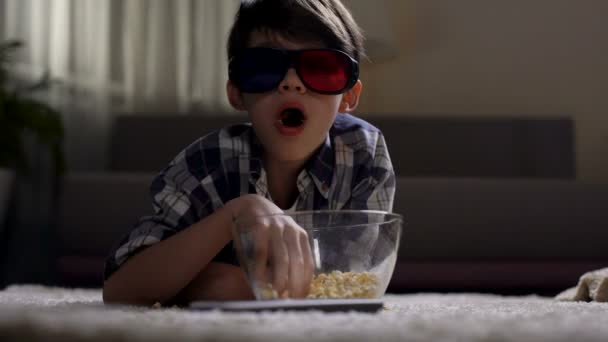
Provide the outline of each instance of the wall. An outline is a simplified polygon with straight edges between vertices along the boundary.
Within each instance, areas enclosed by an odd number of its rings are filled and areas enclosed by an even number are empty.
[[[578,175],[581,179],[608,183],[608,34],[608,0],[515,0],[511,1],[461,0],[386,0],[392,29],[396,34],[399,53],[395,58],[362,65],[362,77],[365,92],[358,112],[466,114],[534,116],[565,115],[572,116],[576,122]],[[374,3],[369,1],[369,10],[373,11]]]

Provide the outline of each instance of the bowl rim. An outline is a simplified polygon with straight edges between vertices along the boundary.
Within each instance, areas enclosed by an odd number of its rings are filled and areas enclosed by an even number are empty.
[[[387,224],[392,223],[396,220],[401,222],[402,226],[404,222],[402,214],[378,210],[364,210],[348,209],[344,210],[326,209],[322,210],[310,210],[296,211],[258,215],[254,215],[241,218],[236,218],[232,221],[235,226],[242,222],[246,222],[253,219],[266,217],[287,216],[291,217],[304,215],[317,214],[330,214],[332,213],[347,214],[351,213],[356,214],[367,214],[386,215],[391,218],[379,224]],[[339,226],[335,226],[319,228],[304,228],[307,230],[330,229],[337,229],[346,227],[346,225],[341,225]],[[360,226],[364,226],[369,223],[364,224],[348,225],[348,227],[353,228]]]

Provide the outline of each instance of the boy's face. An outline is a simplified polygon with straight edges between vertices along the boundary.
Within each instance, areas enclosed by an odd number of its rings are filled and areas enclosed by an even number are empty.
[[[265,149],[266,157],[281,162],[294,162],[307,160],[324,140],[338,112],[351,112],[357,105],[362,86],[360,80],[349,90],[342,94],[334,95],[326,95],[314,92],[306,87],[298,76],[294,68],[289,68],[283,79],[275,89],[261,93],[248,93],[242,92],[229,80],[227,86],[227,91],[230,102],[237,110],[244,110],[248,112],[255,131]],[[324,48],[321,43],[299,42],[289,41],[277,35],[271,35],[256,31],[251,36],[249,47],[268,47],[289,50]]]

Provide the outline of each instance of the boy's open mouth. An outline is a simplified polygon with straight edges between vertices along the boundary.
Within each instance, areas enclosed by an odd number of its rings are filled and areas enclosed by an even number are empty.
[[[287,108],[281,112],[280,117],[280,121],[283,126],[292,128],[299,127],[303,125],[305,120],[305,116],[301,110],[297,108]]]

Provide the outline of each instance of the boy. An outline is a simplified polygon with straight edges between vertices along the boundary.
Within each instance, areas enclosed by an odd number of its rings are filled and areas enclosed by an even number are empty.
[[[241,218],[293,210],[315,210],[370,209],[392,211],[395,177],[383,136],[376,128],[347,114],[357,107],[362,85],[358,77],[358,64],[362,51],[362,35],[350,14],[338,0],[251,0],[242,2],[228,40],[229,74],[226,93],[233,108],[248,112],[251,123],[229,127],[201,138],[181,152],[154,180],[151,188],[155,214],[142,218],[138,224],[119,244],[107,259],[103,292],[104,302],[149,305],[156,303],[187,303],[194,300],[222,300],[253,299],[253,295],[234,255],[232,229],[233,221]],[[272,286],[280,294],[294,298],[306,297],[313,269],[306,232],[291,221],[277,218],[255,228],[254,236],[260,247],[255,251],[256,265],[272,269]]]

